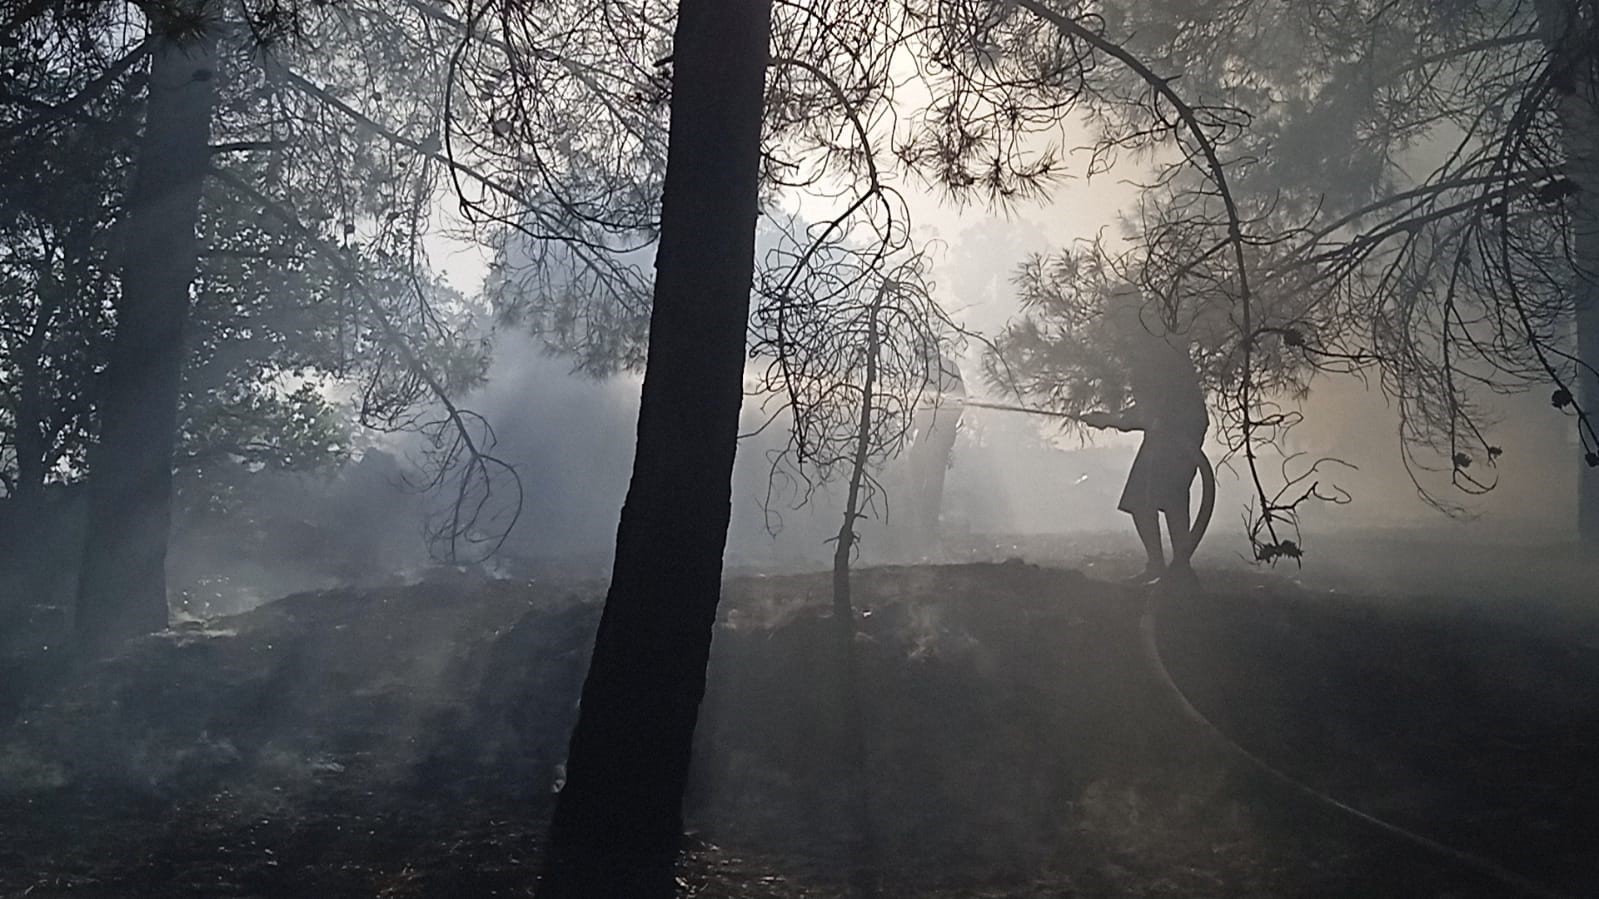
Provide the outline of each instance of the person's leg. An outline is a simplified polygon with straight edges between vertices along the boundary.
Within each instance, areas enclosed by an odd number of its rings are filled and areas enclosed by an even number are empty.
[[[924,525],[935,550],[942,548],[941,516],[946,479],[952,456],[959,416],[958,407],[954,410],[943,410],[928,432],[929,450],[922,488],[924,500]]]
[[[1162,576],[1166,568],[1159,523],[1158,512],[1152,509],[1141,509],[1130,512],[1138,535],[1145,549],[1147,558],[1145,570],[1138,578]]]
[[[1159,523],[1159,512],[1152,492],[1154,485],[1151,479],[1158,466],[1156,445],[1152,443],[1146,434],[1132,465],[1117,508],[1130,515],[1147,555],[1146,568],[1133,579],[1142,581],[1159,578],[1165,571],[1165,562]]]
[[[1166,505],[1165,513],[1167,528],[1172,546],[1172,558],[1171,569],[1176,572],[1191,572],[1191,557],[1195,548],[1193,544],[1189,518],[1190,510],[1188,496],[1173,497]]]

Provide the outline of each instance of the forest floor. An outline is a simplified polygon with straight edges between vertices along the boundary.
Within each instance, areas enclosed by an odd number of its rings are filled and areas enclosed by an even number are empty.
[[[0,897],[480,897],[529,895],[604,584],[489,580],[447,573],[412,584],[295,595],[237,617],[192,623],[0,707]],[[1140,651],[1138,624],[1147,593],[1071,570],[1014,562],[867,568],[855,578],[863,632],[858,644],[867,729],[873,859],[883,897],[1498,897],[1508,888],[1374,832],[1265,782],[1181,717]],[[1315,789],[1575,896],[1599,895],[1599,641],[1587,630],[1519,626],[1511,617],[1303,588],[1281,578],[1216,570],[1204,596],[1159,601],[1160,648],[1172,676],[1204,714],[1245,748]],[[690,897],[849,897],[845,864],[855,839],[836,759],[835,685],[829,676],[826,574],[733,577],[725,594],[699,736],[682,891]]]

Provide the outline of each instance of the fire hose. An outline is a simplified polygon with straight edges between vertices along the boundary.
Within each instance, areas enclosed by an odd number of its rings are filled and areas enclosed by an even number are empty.
[[[1201,502],[1189,527],[1189,539],[1187,546],[1196,550],[1208,528],[1214,511],[1216,495],[1216,488],[1214,468],[1200,447],[1190,447],[1191,459],[1199,474],[1201,481]],[[1092,425],[1083,415],[1016,405],[1010,405],[962,398],[956,402],[963,406],[1059,418]]]

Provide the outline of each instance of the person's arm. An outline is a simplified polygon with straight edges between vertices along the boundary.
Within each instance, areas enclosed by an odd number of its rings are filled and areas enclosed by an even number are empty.
[[[1149,420],[1136,405],[1129,407],[1120,413],[1098,412],[1087,413],[1077,419],[1082,423],[1093,428],[1111,428],[1125,432],[1146,430],[1149,426]]]

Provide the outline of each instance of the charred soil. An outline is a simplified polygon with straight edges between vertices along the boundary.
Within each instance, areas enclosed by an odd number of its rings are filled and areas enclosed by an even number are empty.
[[[305,594],[147,639],[18,703],[0,730],[0,896],[476,897],[529,895],[604,584],[512,582],[450,575],[404,586]],[[859,673],[866,712],[870,824],[883,896],[987,897],[1504,896],[1503,888],[1266,788],[1176,713],[1138,648],[1144,593],[1061,570],[1016,563],[866,569],[857,575]],[[1161,644],[1172,674],[1203,712],[1243,745],[1316,788],[1583,896],[1596,889],[1592,753],[1599,741],[1599,663],[1592,650],[1489,626],[1226,582],[1209,598],[1162,605]],[[683,891],[697,897],[846,897],[848,846],[859,837],[839,778],[827,574],[736,578],[726,588],[699,733]]]

